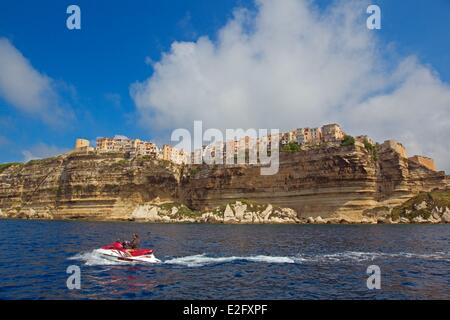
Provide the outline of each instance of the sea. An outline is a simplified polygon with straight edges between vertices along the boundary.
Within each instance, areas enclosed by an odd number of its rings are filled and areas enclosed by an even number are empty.
[[[156,224],[121,222],[0,220],[0,299],[202,299],[287,299],[291,300],[324,299],[450,299],[450,225],[234,225],[212,224]],[[133,233],[140,234],[142,248],[153,248],[160,263],[144,264],[108,261],[97,255],[95,249],[119,239],[130,239]]]

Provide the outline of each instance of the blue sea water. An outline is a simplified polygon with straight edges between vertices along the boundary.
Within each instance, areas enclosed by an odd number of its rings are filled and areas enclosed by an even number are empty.
[[[127,222],[34,221],[12,220],[0,220],[0,299],[375,299],[450,299],[450,226],[446,225],[220,225],[196,224],[143,224]],[[99,258],[91,250],[119,239],[130,238],[133,231],[140,234],[143,247],[155,248],[155,256],[163,261],[159,264],[117,264]],[[371,265],[378,265],[381,270],[381,290],[369,290],[366,285],[367,269]],[[69,290],[66,285],[67,269],[72,264],[81,268],[81,290]]]

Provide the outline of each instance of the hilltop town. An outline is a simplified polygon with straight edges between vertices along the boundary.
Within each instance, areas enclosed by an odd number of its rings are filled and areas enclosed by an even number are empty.
[[[394,149],[404,158],[408,157],[405,147],[400,143],[394,140],[387,140],[382,144],[378,144],[371,138],[366,135],[362,135],[354,137],[347,135],[340,125],[335,123],[324,125],[318,128],[297,128],[277,135],[271,134],[258,138],[246,136],[223,142],[218,142],[208,145],[203,145],[202,149],[189,152],[182,149],[178,149],[168,144],[158,147],[156,143],[139,139],[130,139],[124,136],[106,137],[97,138],[95,147],[91,146],[89,139],[77,139],[72,153],[122,153],[127,154],[131,157],[144,156],[167,161],[177,164],[197,164],[202,163],[202,155],[206,151],[210,152],[213,156],[219,152],[223,152],[223,158],[234,157],[239,154],[248,155],[250,150],[256,153],[262,143],[267,144],[267,150],[272,150],[272,141],[277,140],[281,151],[288,151],[305,150],[316,147],[321,147],[325,148],[351,144],[358,145],[374,150],[378,147],[382,149]],[[420,155],[414,155],[408,159],[432,171],[436,171],[436,166],[433,159]]]

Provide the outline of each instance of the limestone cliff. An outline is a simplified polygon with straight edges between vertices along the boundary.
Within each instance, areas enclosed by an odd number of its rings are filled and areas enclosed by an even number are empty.
[[[8,166],[0,167],[0,216],[42,218],[134,219],[138,215],[152,215],[150,207],[156,199],[181,204],[198,213],[202,218],[191,216],[186,210],[174,214],[171,208],[166,215],[170,221],[172,212],[176,221],[200,221],[217,220],[214,216],[223,218],[220,222],[228,222],[224,217],[227,204],[235,204],[243,200],[261,204],[261,210],[245,211],[234,217],[229,222],[298,222],[310,217],[345,219],[349,221],[361,219],[363,212],[368,209],[381,206],[393,207],[402,203],[420,192],[444,187],[446,183],[445,172],[435,172],[410,161],[394,148],[379,148],[377,154],[370,152],[361,144],[344,147],[318,147],[293,153],[281,153],[279,173],[272,176],[262,176],[258,166],[239,166],[175,165],[168,162],[146,158],[129,158],[123,154],[69,154],[53,158]],[[270,205],[279,209],[272,220],[262,218],[262,213]]]
[[[182,179],[180,191],[184,201],[191,207],[199,209],[210,209],[242,198],[294,209],[299,217],[318,216],[327,217],[331,215],[345,217],[349,219],[356,218],[366,209],[382,204],[392,206],[400,204],[421,191],[428,191],[434,188],[442,188],[445,184],[445,172],[434,172],[409,161],[394,149],[381,147],[376,157],[360,145],[354,145],[345,147],[317,148],[294,153],[280,153],[280,170],[276,176],[262,176],[258,167],[242,166],[229,167],[219,166],[201,166],[194,169],[191,174]]]
[[[60,218],[78,218],[87,217],[95,219],[114,219],[126,217],[136,204],[147,202],[156,197],[172,199],[177,197],[177,191],[180,173],[180,168],[169,163],[148,159],[127,159],[124,154],[91,154],[85,155],[74,154],[55,158],[29,162],[23,165],[15,165],[4,170],[0,175],[0,207],[11,216],[44,215],[50,215]]]

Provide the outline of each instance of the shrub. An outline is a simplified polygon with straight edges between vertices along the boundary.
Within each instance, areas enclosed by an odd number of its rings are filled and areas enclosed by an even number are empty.
[[[160,209],[167,212],[168,213],[170,213],[175,206],[178,210],[174,216],[174,218],[180,219],[181,218],[197,218],[201,216],[202,214],[201,212],[190,209],[190,208],[183,204],[172,202],[174,203],[164,203],[160,205],[159,206]]]
[[[122,159],[118,161],[117,164],[121,166],[124,166],[128,164],[129,162],[129,161],[125,159]]]
[[[347,146],[354,145],[355,143],[355,138],[349,135],[346,135],[341,143],[342,146]]]
[[[373,158],[376,162],[378,159],[378,153],[377,148],[366,139],[365,138],[363,142],[365,147],[365,148]]]
[[[200,168],[198,167],[192,167],[190,170],[189,174],[192,176],[196,175],[199,171],[200,173]]]
[[[290,142],[282,148],[282,151],[287,152],[297,152],[301,151],[301,149],[299,145],[297,143],[293,142]]]

